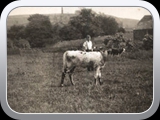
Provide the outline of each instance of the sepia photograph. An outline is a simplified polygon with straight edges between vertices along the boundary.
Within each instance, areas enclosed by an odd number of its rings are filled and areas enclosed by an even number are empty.
[[[153,100],[153,21],[152,14],[146,9],[142,7],[17,7],[10,12],[7,18],[7,100],[9,107],[14,111],[20,113],[141,113],[146,111],[151,107]]]

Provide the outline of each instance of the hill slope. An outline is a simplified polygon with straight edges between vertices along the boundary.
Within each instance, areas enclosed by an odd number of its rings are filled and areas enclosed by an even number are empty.
[[[13,25],[26,25],[28,22],[28,20],[27,20],[30,15],[16,15],[14,16],[8,16],[7,23],[7,28],[8,28]],[[49,16],[50,19],[52,24],[54,24],[61,21],[62,23],[67,24],[70,19],[70,17],[72,17],[76,15],[74,14],[63,14],[63,16],[60,14],[47,14],[45,15]],[[132,29],[136,26],[139,21],[139,20],[124,18],[120,18],[112,16],[113,17],[114,17],[119,24],[123,25],[123,27],[128,28],[132,28]]]

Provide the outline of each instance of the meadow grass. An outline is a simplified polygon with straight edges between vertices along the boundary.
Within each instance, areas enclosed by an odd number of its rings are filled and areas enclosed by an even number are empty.
[[[107,62],[105,67],[102,72],[102,79],[105,84],[95,86],[93,76],[95,72],[89,72],[84,68],[76,68],[74,72],[74,76],[75,86],[72,86],[67,75],[64,82],[65,87],[59,87],[60,85],[62,65],[62,58],[63,52],[41,52],[38,54],[36,54],[37,50],[31,54],[15,55],[7,55],[7,99],[10,107],[17,112],[24,113],[138,113],[146,111],[151,106],[153,98],[153,51],[142,51],[135,53],[127,53],[121,56],[108,56]]]

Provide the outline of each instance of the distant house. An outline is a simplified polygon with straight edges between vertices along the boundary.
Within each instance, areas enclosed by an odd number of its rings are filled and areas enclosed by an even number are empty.
[[[145,15],[138,23],[136,27],[133,31],[133,36],[134,40],[142,40],[145,34],[148,34],[153,35],[153,23],[152,16],[150,15]]]

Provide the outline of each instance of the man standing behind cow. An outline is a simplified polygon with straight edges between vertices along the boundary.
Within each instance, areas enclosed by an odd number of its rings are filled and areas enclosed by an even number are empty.
[[[87,40],[83,43],[83,47],[86,52],[93,51],[92,45],[91,36],[89,35],[88,34],[86,38]]]
[[[83,47],[86,52],[94,51],[93,50],[92,45],[93,45],[91,40],[91,36],[89,35],[87,35],[86,40],[83,44]],[[93,65],[91,63],[87,68],[88,71],[93,71]]]

